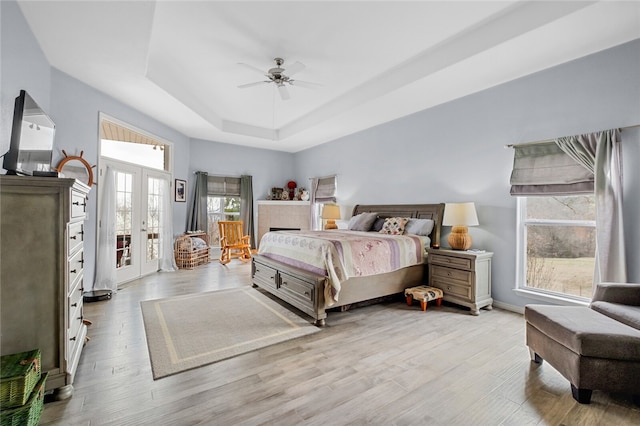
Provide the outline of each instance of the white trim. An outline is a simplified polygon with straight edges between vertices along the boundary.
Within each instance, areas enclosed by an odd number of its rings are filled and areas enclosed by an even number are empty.
[[[310,205],[310,201],[292,201],[264,200],[257,200],[257,204],[262,205],[298,205],[296,206],[303,205]]]
[[[520,314],[524,315],[524,307],[515,305],[513,305],[502,302],[496,301],[495,298],[492,304],[494,308],[497,308],[509,311]]]
[[[538,291],[519,288],[517,288],[513,291],[520,296],[538,300],[557,305],[582,306],[589,306],[590,302],[587,300],[581,300],[565,297],[559,295],[544,293]]]

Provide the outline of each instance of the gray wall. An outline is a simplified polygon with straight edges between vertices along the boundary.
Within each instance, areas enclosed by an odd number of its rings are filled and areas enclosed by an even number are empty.
[[[632,42],[498,86],[295,154],[295,175],[299,182],[311,176],[338,174],[338,202],[342,207],[343,217],[349,217],[354,203],[425,203],[475,201],[481,226],[470,228],[475,247],[493,251],[493,297],[502,303],[518,306],[533,302],[514,293],[516,236],[516,199],[509,195],[509,179],[514,151],[504,148],[505,144],[520,143],[631,125],[640,123],[640,39]],[[624,185],[625,214],[628,219],[640,217],[640,174],[640,131],[634,129],[623,131]],[[640,258],[640,228],[627,219],[627,239],[630,279],[640,283],[640,268],[634,260]],[[444,244],[451,228],[445,226]]]
[[[253,184],[254,200],[266,200],[267,191],[274,187],[284,187],[294,174],[293,154],[277,151],[252,148],[216,142],[192,139],[190,153],[189,177],[192,183],[195,171],[202,171],[212,175],[238,177],[242,175],[251,175]],[[257,238],[257,204],[254,204],[254,222]],[[193,193],[193,184],[188,189],[190,200]]]
[[[216,175],[252,174],[255,199],[264,199],[270,187],[283,185],[292,178],[301,186],[308,186],[308,178],[336,173],[338,177],[338,200],[343,208],[343,217],[348,218],[353,205],[359,203],[418,203],[476,201],[480,225],[470,229],[476,247],[482,247],[495,252],[493,267],[494,298],[503,303],[520,307],[531,301],[514,294],[516,203],[510,195],[508,182],[513,153],[505,144],[526,142],[640,123],[640,40],[489,89],[329,143],[294,154],[189,139],[176,131],[51,67],[30,30],[18,6],[13,1],[1,1],[0,6],[1,32],[0,90],[0,152],[8,150],[14,97],[25,88],[57,123],[55,164],[62,157],[61,148],[71,155],[84,151],[84,156],[92,165],[97,163],[97,135],[98,113],[102,112],[173,142],[175,148],[174,177],[189,181],[189,194],[193,189],[193,172],[200,170]],[[625,215],[628,219],[626,236],[630,279],[640,283],[640,229],[629,219],[640,217],[640,129],[623,131]],[[86,272],[87,282],[93,278],[95,264],[95,236],[97,193],[94,189],[90,198]],[[176,234],[185,230],[188,203],[174,203],[174,224]]]

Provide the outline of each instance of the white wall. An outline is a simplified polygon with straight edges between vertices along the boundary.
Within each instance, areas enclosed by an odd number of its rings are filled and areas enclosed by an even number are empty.
[[[514,151],[504,148],[505,144],[520,143],[631,125],[640,123],[640,39],[609,50],[540,72],[298,153],[294,157],[296,178],[300,181],[312,176],[338,175],[338,200],[344,217],[348,218],[354,204],[423,203],[475,201],[481,226],[470,228],[475,247],[493,251],[493,297],[502,303],[518,306],[533,302],[514,294],[516,235],[516,199],[509,195],[509,180]],[[636,129],[623,132],[623,147],[625,180],[625,213],[628,218],[627,239],[630,278],[640,283],[640,268],[635,260],[640,257],[640,230],[631,219],[640,217],[639,177],[640,157],[640,132]],[[442,241],[445,245],[450,228],[446,227]]]

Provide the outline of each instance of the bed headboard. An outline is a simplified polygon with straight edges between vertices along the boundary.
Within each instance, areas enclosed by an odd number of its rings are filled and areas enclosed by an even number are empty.
[[[442,221],[445,204],[441,203],[438,204],[410,204],[388,205],[356,205],[353,210],[353,216],[366,212],[373,212],[377,213],[380,218],[394,217],[403,217],[429,219],[434,220],[435,224],[434,228],[430,236],[431,242],[431,246],[440,245],[440,240]]]

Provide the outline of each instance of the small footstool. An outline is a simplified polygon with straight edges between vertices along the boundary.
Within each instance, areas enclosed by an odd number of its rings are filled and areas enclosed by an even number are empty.
[[[440,307],[443,295],[443,291],[438,288],[426,286],[421,286],[413,287],[405,289],[405,293],[407,305],[411,306],[414,299],[421,301],[421,307],[422,311],[426,311],[427,307],[427,302],[432,300],[436,300],[436,306]]]

